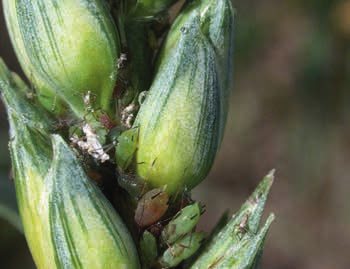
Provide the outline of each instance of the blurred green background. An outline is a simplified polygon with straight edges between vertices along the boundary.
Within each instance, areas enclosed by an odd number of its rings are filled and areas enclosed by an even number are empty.
[[[273,211],[277,217],[269,233],[261,267],[273,269],[304,268],[311,269],[350,268],[349,250],[350,246],[350,105],[350,32],[350,1],[311,0],[307,1],[295,0],[276,1],[270,0],[235,0],[234,4],[237,11],[234,86],[231,108],[224,141],[216,162],[208,179],[194,191],[195,198],[204,202],[207,209],[199,228],[209,231],[225,209],[237,210],[264,175],[276,167],[276,178],[267,204],[266,213]],[[35,268],[32,261],[23,236],[8,221],[0,219],[0,268]],[[0,200],[11,199],[14,191],[10,176],[10,161],[7,147],[8,137],[8,127],[4,108],[0,103],[0,182],[7,190],[1,193]],[[0,23],[0,55],[11,69],[22,75],[8,39],[1,8]],[[8,214],[0,207],[2,214]]]

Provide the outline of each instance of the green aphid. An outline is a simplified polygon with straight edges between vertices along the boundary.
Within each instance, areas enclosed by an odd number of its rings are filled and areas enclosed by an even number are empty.
[[[135,127],[130,129],[123,132],[118,138],[118,140],[116,148],[116,162],[118,167],[121,171],[125,171],[129,166],[133,160],[134,159],[136,150],[137,150],[138,142],[139,129]]]
[[[201,207],[199,203],[194,203],[194,204],[187,206],[180,211],[166,226],[162,232],[162,237],[166,244],[172,244],[181,238],[188,234],[192,232],[193,228],[197,225],[201,214]]]
[[[146,264],[150,264],[154,263],[158,255],[157,245],[157,241],[153,234],[145,230],[141,237],[140,242],[141,255],[142,259]]]
[[[193,255],[199,248],[204,238],[203,232],[195,232],[187,235],[183,238],[172,245],[165,251],[161,258],[159,262],[160,262],[161,266],[166,267],[166,268],[175,266],[179,264],[179,263]]]
[[[109,144],[114,144],[116,145],[118,141],[119,136],[126,130],[126,128],[122,126],[116,126],[109,130],[106,137],[106,143]]]

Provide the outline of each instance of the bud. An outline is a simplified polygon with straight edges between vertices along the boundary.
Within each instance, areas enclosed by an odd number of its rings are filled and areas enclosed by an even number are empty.
[[[158,57],[155,70],[155,77],[147,98],[142,105],[133,126],[139,128],[138,148],[133,166],[137,174],[146,180],[152,188],[167,186],[166,192],[173,194],[180,188],[191,189],[202,181],[207,175],[213,163],[222,138],[226,120],[232,80],[232,65],[233,9],[230,0],[212,1],[208,0],[188,1],[173,25],[163,45]]]
[[[94,183],[88,178],[71,149],[58,135],[49,136],[48,132],[51,122],[42,111],[41,106],[33,106],[30,99],[22,98],[21,94],[25,92],[24,84],[16,77],[12,77],[1,61],[0,68],[0,85],[2,92],[2,98],[7,108],[10,124],[10,149],[18,204],[26,238],[37,268],[139,268],[138,257],[131,237],[126,227],[111,205]],[[41,123],[37,128],[35,124],[36,121]]]
[[[93,182],[87,177],[68,145],[59,136],[55,135],[52,137],[53,145],[53,161],[48,176],[46,177],[48,189],[51,193],[49,200],[49,217],[53,248],[55,249],[56,261],[63,265],[68,264],[67,268],[74,268],[79,265],[83,268],[139,268],[139,261],[135,246],[127,228],[106,198]],[[47,266],[44,268],[51,268]]]
[[[28,0],[21,1],[17,0],[3,0],[4,10],[8,30],[19,61],[26,75],[36,89],[40,102],[49,110],[57,114],[63,113],[67,105],[82,119],[86,113],[87,107],[102,109],[111,116],[113,109],[111,99],[116,77],[116,64],[119,54],[119,40],[113,20],[102,0],[66,0],[62,1]],[[85,100],[88,93],[92,96],[91,100]]]

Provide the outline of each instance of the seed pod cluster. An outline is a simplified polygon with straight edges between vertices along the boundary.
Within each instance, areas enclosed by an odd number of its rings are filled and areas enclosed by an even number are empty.
[[[120,0],[116,1],[94,0],[2,0],[10,36],[21,66],[33,86],[31,91],[17,76],[10,74],[5,65],[0,61],[0,86],[3,92],[2,97],[8,111],[11,137],[10,148],[14,172],[17,197],[26,237],[37,267],[43,268],[140,268],[138,250],[144,267],[154,266],[166,268],[177,266],[196,252],[203,242],[204,234],[195,230],[203,209],[199,203],[183,199],[181,195],[197,186],[207,175],[213,164],[223,136],[232,85],[233,59],[233,31],[234,11],[230,0],[187,0],[164,39],[157,37],[157,24],[164,19],[169,9],[178,0]],[[102,181],[105,174],[114,179],[108,199],[88,176],[87,169],[96,168],[96,178]],[[62,130],[53,126],[62,119],[69,123]]]
[[[35,262],[38,268],[139,268],[137,253],[131,237],[125,225],[111,205],[94,183],[89,179],[72,150],[59,135],[50,135],[49,131],[52,124],[51,120],[43,114],[43,107],[33,105],[31,100],[27,99],[24,94],[28,88],[23,88],[24,84],[8,72],[5,66],[1,61],[0,70],[0,86],[2,90],[2,98],[7,108],[10,124],[10,133],[12,137],[10,147],[18,204],[26,238]],[[36,126],[36,122],[41,122],[40,128]],[[25,111],[30,111],[29,116],[25,115]]]

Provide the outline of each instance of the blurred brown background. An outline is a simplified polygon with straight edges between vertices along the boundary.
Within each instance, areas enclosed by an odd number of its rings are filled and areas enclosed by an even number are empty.
[[[333,268],[350,268],[350,200],[349,196],[350,182],[350,53],[350,1],[311,0],[307,1],[295,0],[276,1],[272,0],[234,0],[237,11],[234,86],[231,109],[223,145],[209,178],[194,191],[194,197],[206,203],[207,211],[200,224],[202,229],[209,230],[225,209],[237,210],[257,184],[272,168],[276,168],[276,179],[267,203],[266,214],[273,211],[277,216],[268,236],[261,268],[281,269],[298,268],[314,269]],[[7,222],[0,219],[0,268],[34,268],[24,238]],[[0,103],[0,179],[8,180],[10,162],[7,147],[8,137],[6,115]],[[0,55],[12,70],[21,72],[9,43],[1,11],[0,22]]]

